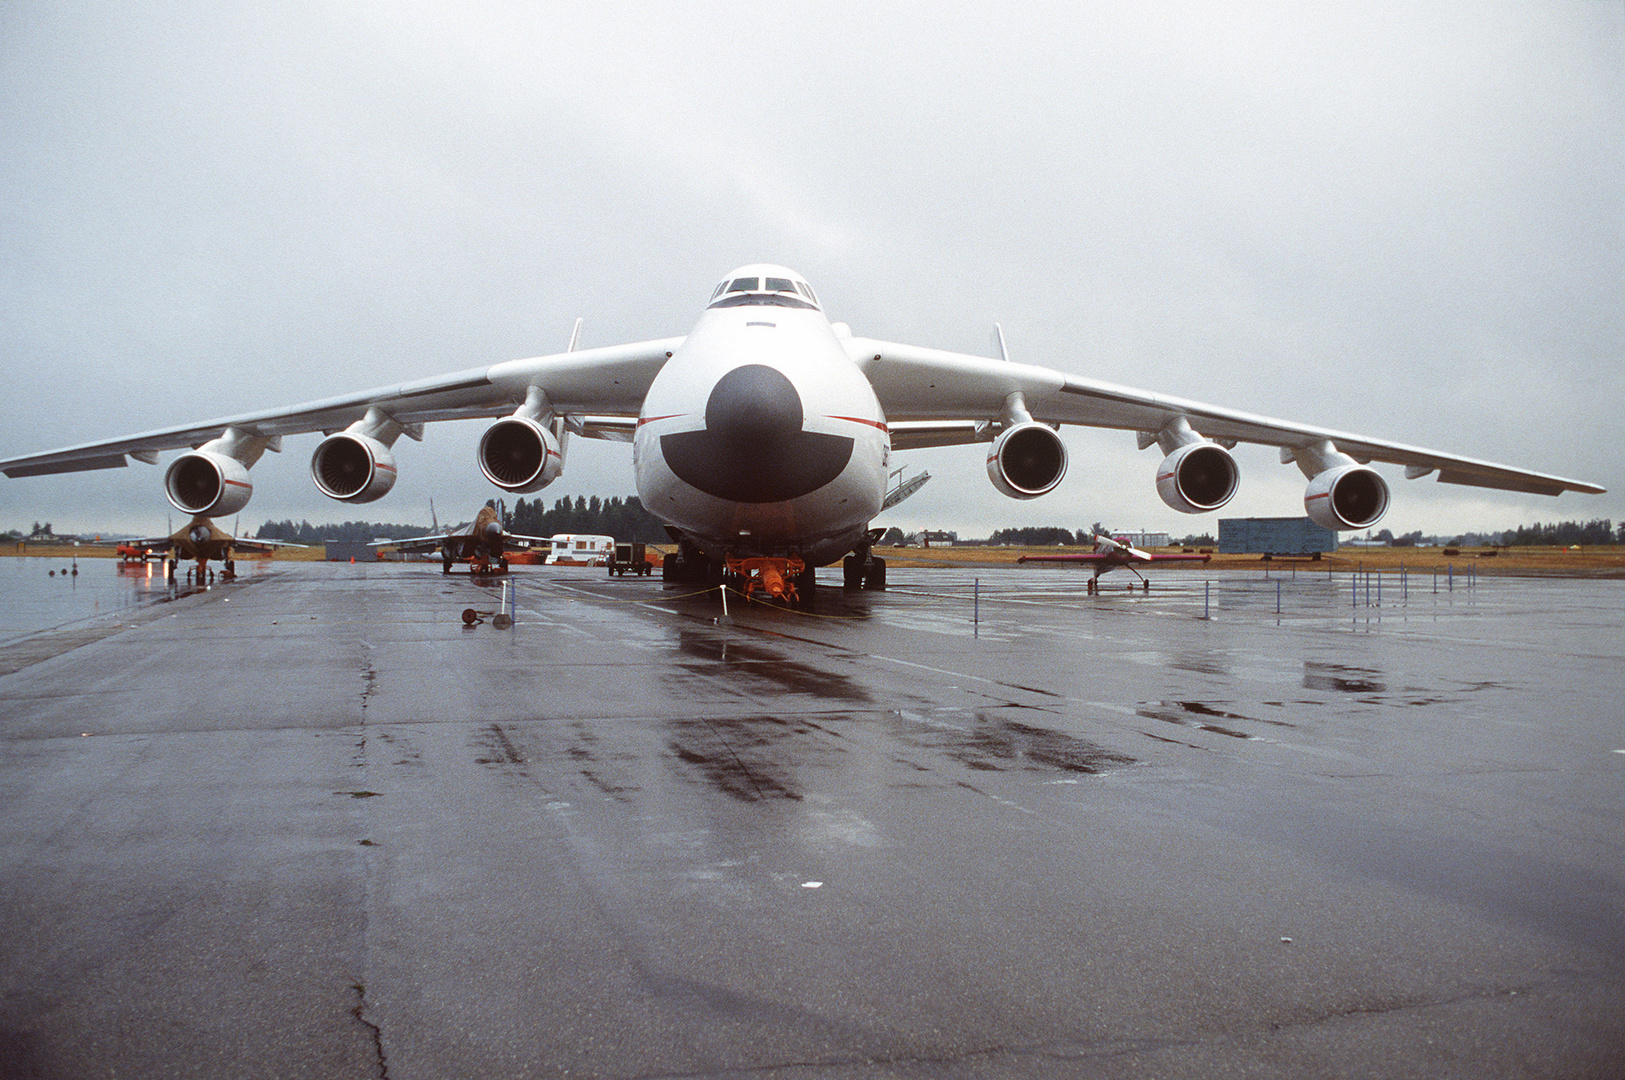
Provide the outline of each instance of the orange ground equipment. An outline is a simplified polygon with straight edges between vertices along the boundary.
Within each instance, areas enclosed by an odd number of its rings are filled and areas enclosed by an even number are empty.
[[[806,564],[799,558],[776,558],[756,557],[743,559],[730,559],[725,562],[727,570],[739,583],[742,591],[747,598],[781,602],[797,608],[803,602],[796,582],[806,574]]]

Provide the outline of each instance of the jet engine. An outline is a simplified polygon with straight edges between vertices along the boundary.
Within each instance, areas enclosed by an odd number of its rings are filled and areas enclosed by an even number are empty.
[[[1016,499],[1031,499],[1045,494],[1054,489],[1065,474],[1067,463],[1066,449],[1057,433],[1045,424],[1030,421],[1011,426],[1001,433],[993,443],[986,461],[989,476],[995,488],[1005,495]]]
[[[375,438],[351,430],[330,435],[320,443],[312,455],[311,472],[317,488],[330,498],[351,503],[367,503],[380,498],[391,490],[397,478],[397,470],[391,449]]]
[[[1389,500],[1389,489],[1382,477],[1372,469],[1358,464],[1346,464],[1319,472],[1310,480],[1304,498],[1305,509],[1309,517],[1318,524],[1332,530],[1362,529],[1373,525],[1385,514]]]
[[[1228,503],[1238,489],[1239,469],[1232,455],[1224,447],[1212,442],[1200,441],[1186,444],[1168,454],[1157,470],[1157,491],[1162,500],[1171,508],[1186,513],[1202,513],[1216,510]]]
[[[513,415],[498,421],[483,435],[479,449],[479,461],[482,472],[494,484],[510,492],[524,494],[540,490],[555,480],[561,474],[563,465],[562,447],[558,436],[537,420],[521,415]]]
[[[165,473],[165,490],[170,501],[177,509],[192,515],[215,516],[229,515],[240,511],[248,502],[252,494],[253,486],[246,466],[234,457],[202,449],[183,454],[172,462]]]

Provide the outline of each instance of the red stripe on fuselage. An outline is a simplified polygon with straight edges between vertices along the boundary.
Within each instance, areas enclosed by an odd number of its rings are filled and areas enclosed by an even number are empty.
[[[841,416],[831,416],[830,419],[846,421],[874,427],[884,432],[888,431],[887,425],[882,421],[871,420],[857,417]]]

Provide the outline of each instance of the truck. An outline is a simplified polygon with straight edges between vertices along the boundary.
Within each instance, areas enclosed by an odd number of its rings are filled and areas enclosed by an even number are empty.
[[[639,542],[616,542],[612,550],[607,565],[609,574],[619,576],[630,573],[642,576],[650,575],[656,563],[648,556],[645,543]]]

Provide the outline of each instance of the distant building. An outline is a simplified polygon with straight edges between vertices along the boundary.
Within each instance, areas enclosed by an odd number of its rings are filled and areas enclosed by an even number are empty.
[[[1111,534],[1114,539],[1120,539],[1135,547],[1142,548],[1161,547],[1170,546],[1171,542],[1170,534],[1166,532],[1141,532],[1116,532]]]
[[[330,541],[324,541],[324,557],[326,561],[342,561],[371,562],[378,561],[378,551],[363,541]]]
[[[1335,552],[1339,546],[1336,532],[1318,525],[1306,517],[1290,518],[1260,518],[1220,519],[1219,525],[1218,551],[1225,554],[1302,555]]]

